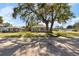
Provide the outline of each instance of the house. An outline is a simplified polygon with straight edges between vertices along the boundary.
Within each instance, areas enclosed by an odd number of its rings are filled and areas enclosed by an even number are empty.
[[[31,28],[31,31],[34,32],[46,32],[46,27],[44,23],[41,22]]]
[[[0,32],[16,32],[23,31],[19,28],[14,26],[10,26],[6,27],[5,26],[4,24],[0,24]]]
[[[0,32],[7,31],[8,31],[7,26],[6,28],[4,24],[0,24]]]
[[[19,30],[19,28],[13,26],[9,26],[8,28],[7,26],[8,32],[18,32]]]
[[[0,24],[0,31],[1,33],[4,29],[4,25]]]

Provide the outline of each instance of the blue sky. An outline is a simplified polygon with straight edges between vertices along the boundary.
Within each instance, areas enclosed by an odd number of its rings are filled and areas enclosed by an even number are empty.
[[[0,3],[0,16],[3,16],[4,23],[7,22],[11,23],[11,25],[12,23],[14,27],[15,26],[19,27],[25,25],[25,23],[21,20],[19,20],[21,19],[17,17],[17,19],[14,19],[12,18],[13,8],[16,7],[17,4],[11,3]]]
[[[13,3],[0,3],[0,16],[3,16],[4,22],[8,22],[14,25],[15,26],[19,26],[17,27],[22,26],[26,24],[24,22],[19,19],[21,18],[13,19],[11,15],[12,15],[13,11],[13,8],[16,7],[17,4]],[[66,24],[63,24],[64,28],[65,27],[68,25],[72,25],[76,22],[79,22],[79,4],[77,3],[73,3],[75,4],[70,4],[71,6],[71,10],[74,14],[75,16],[76,14],[76,18],[71,18],[73,19],[68,20]],[[54,27],[58,25],[59,25],[56,21],[54,24]]]

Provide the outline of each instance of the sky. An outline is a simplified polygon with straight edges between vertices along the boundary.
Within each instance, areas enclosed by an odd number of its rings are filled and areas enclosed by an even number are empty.
[[[11,23],[14,27],[15,26],[20,27],[25,25],[25,24],[22,20],[21,21],[19,17],[18,17],[15,19],[12,18],[13,8],[16,7],[17,4],[13,3],[0,3],[0,16],[3,16],[4,23],[7,22]],[[71,10],[74,14],[76,17],[77,18],[73,18],[69,20],[68,20],[66,24],[63,24],[63,27],[65,27],[69,25],[73,25],[74,23],[79,22],[79,3],[74,3],[69,5],[71,5]],[[56,21],[54,24],[54,27],[59,26],[57,25],[61,26],[61,24],[58,24]]]
[[[15,20],[12,16],[14,6],[15,8],[17,4],[11,3],[0,3],[0,16],[3,16],[4,23],[7,22],[11,23],[14,27],[15,26],[20,27],[25,25],[25,24],[18,16]]]

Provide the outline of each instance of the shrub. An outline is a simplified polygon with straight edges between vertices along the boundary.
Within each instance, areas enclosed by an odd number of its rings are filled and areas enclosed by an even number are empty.
[[[14,38],[15,37],[19,38],[23,35],[20,34],[18,35],[8,35],[3,37],[6,38]]]
[[[35,35],[30,32],[29,32],[25,34],[24,37],[34,37]]]

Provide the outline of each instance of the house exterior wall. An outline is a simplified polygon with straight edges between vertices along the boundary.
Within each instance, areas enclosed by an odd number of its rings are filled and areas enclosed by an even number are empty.
[[[0,32],[7,31],[9,30],[5,27],[1,26],[0,26]]]
[[[44,27],[32,27],[31,30],[33,32],[46,32],[46,28]]]
[[[3,28],[4,27],[0,26],[0,32],[2,32]]]

